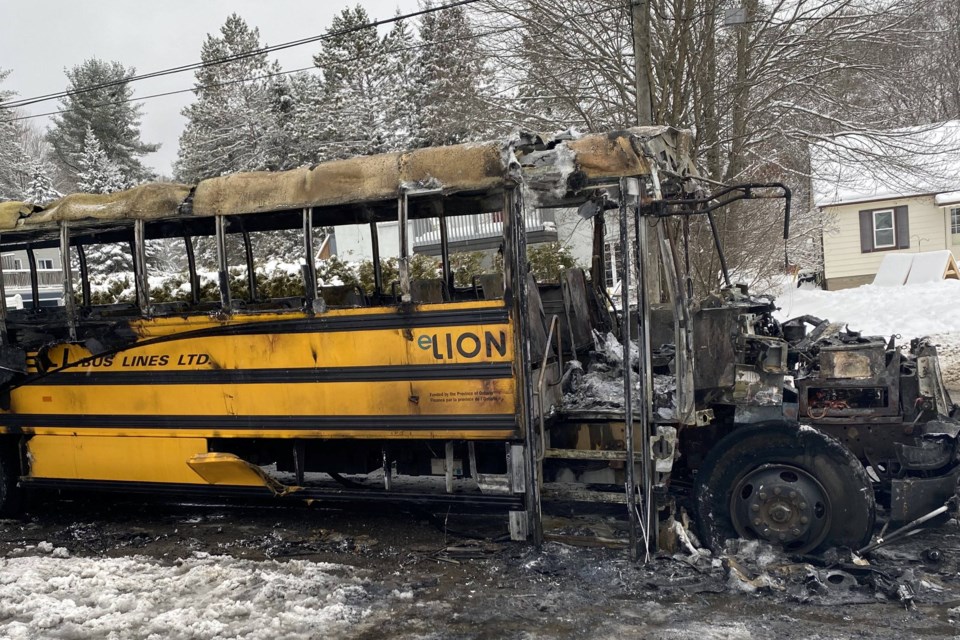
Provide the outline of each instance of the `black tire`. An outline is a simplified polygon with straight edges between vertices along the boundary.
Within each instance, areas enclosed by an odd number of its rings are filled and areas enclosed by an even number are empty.
[[[777,423],[742,427],[724,437],[714,445],[698,471],[695,486],[695,497],[701,541],[715,551],[720,551],[727,539],[740,537],[766,540],[791,552],[804,553],[840,546],[857,549],[869,543],[875,523],[875,499],[871,482],[859,460],[836,440],[811,428]]]
[[[17,515],[22,511],[23,498],[22,491],[19,485],[19,467],[16,447],[8,446],[8,442],[0,441],[0,517],[12,517]]]

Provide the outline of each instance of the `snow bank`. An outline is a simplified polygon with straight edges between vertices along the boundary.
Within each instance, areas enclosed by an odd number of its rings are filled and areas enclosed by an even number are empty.
[[[888,336],[899,333],[904,342],[911,338],[944,333],[960,333],[960,280],[942,280],[934,282],[898,287],[886,287],[871,285],[836,291],[827,291],[815,289],[785,289],[775,302],[780,309],[775,315],[781,321],[802,315],[809,314],[835,322],[849,323],[851,329],[870,335]]]
[[[235,638],[294,639],[335,636],[371,616],[371,599],[365,582],[353,576],[353,567],[304,561],[260,562],[203,554],[168,565],[145,557],[95,558],[20,557],[0,560],[0,637],[14,639],[57,638],[178,639]]]

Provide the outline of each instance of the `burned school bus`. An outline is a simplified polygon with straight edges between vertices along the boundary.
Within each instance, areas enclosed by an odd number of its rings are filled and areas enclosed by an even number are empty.
[[[918,340],[908,350],[811,317],[779,324],[771,302],[730,284],[703,302],[691,300],[682,268],[684,218],[713,215],[738,198],[775,197],[790,198],[783,185],[742,185],[704,194],[691,159],[689,134],[669,128],[651,127],[578,137],[523,136],[509,141],[428,149],[335,161],[285,172],[234,174],[190,185],[150,184],[112,195],[70,195],[45,207],[0,203],[0,250],[25,252],[31,267],[32,305],[10,310],[0,300],[0,513],[14,512],[25,489],[62,488],[331,501],[372,500],[508,512],[512,536],[542,540],[541,509],[545,501],[603,501],[627,504],[634,549],[656,545],[658,518],[681,506],[692,509],[705,542],[714,546],[731,536],[761,538],[800,552],[832,545],[863,546],[872,534],[878,501],[894,521],[909,521],[952,498],[958,474],[955,411],[943,389],[934,346]],[[570,268],[557,283],[538,283],[528,271],[523,213],[530,207],[576,207],[595,229],[592,275]],[[502,270],[476,275],[471,286],[457,286],[450,266],[448,224],[457,217],[492,214],[501,233]],[[348,226],[365,229],[373,256],[373,289],[317,284],[317,234]],[[293,239],[302,263],[297,295],[271,296],[258,285],[253,249],[267,233]],[[105,244],[122,247],[131,254],[135,296],[127,302],[102,305],[90,287],[89,260]],[[151,242],[182,247],[188,273],[182,300],[160,300],[151,293]],[[621,399],[577,404],[577,379],[604,368],[603,333],[627,352],[617,383]],[[415,220],[430,220],[438,234],[443,262],[435,278],[412,278],[409,229]],[[637,291],[637,304],[612,308],[602,284],[607,226],[620,235],[622,292]],[[35,251],[59,249],[63,268],[63,306],[40,307]],[[398,276],[388,278],[379,266],[385,224],[397,229]],[[217,288],[202,287],[196,253],[199,242],[215,244]],[[657,269],[673,302],[663,306],[650,301],[646,275]],[[245,288],[230,281],[237,272],[245,273]]]

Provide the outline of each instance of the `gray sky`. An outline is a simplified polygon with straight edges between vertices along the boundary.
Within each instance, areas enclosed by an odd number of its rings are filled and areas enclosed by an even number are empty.
[[[391,18],[396,12],[407,13],[417,10],[417,0],[166,0],[162,2],[142,2],[131,0],[2,0],[2,18],[0,22],[0,68],[13,71],[0,88],[16,91],[20,100],[62,91],[67,87],[64,70],[92,57],[115,60],[142,73],[199,62],[201,45],[208,33],[218,33],[228,14],[235,12],[260,31],[262,43],[273,45],[324,33],[334,16],[347,6],[364,5],[372,20]],[[192,92],[143,101],[142,140],[162,143],[161,150],[144,158],[147,164],[169,176],[176,154],[178,138],[185,121],[179,111],[193,100]],[[192,71],[133,83],[135,97],[193,87]],[[310,66],[312,55],[319,50],[319,42],[278,52],[272,56],[287,70]],[[23,108],[28,115],[55,111],[60,102],[54,100]],[[46,128],[49,118],[38,118],[30,121]]]

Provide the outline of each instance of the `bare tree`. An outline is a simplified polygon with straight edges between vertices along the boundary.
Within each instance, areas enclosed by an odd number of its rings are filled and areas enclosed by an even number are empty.
[[[903,63],[929,45],[929,34],[916,28],[934,2],[955,6],[947,0],[745,0],[746,21],[739,26],[723,27],[724,12],[734,4],[728,0],[650,0],[654,120],[662,124],[694,128],[702,175],[726,182],[783,181],[795,191],[795,227],[802,239],[794,249],[811,256],[809,236],[821,222],[810,205],[810,143],[849,139],[851,149],[864,139],[895,146],[903,141],[898,128],[919,123],[918,110],[901,108],[910,102],[916,72]],[[499,113],[513,126],[599,130],[636,123],[633,51],[628,6],[612,0],[487,0],[478,16],[494,34],[487,41],[500,65]],[[757,251],[758,247],[774,248],[782,244],[780,208],[768,202],[734,207],[717,217],[732,270],[742,275],[759,276],[783,268],[782,251]],[[720,268],[711,251],[697,249],[691,267],[702,292],[715,288]],[[696,247],[708,241],[707,231],[694,223],[691,233]]]

